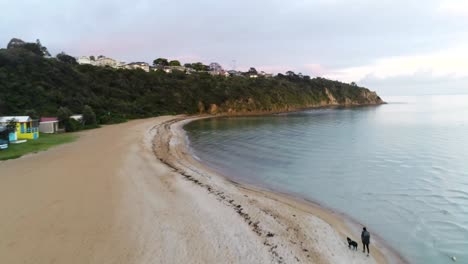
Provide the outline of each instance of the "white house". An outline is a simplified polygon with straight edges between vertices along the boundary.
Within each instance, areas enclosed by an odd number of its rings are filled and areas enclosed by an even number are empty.
[[[145,62],[131,62],[133,63],[126,64],[125,67],[127,69],[141,69],[145,71],[145,72],[149,72],[150,68],[149,64]]]
[[[177,71],[186,72],[188,68],[187,68],[183,66],[166,66],[162,69],[167,73],[172,73],[173,71]]]
[[[113,68],[117,68],[121,67],[125,64],[124,63],[111,58],[106,57],[101,55],[102,56],[98,56],[95,60],[93,56],[85,56],[77,57],[77,63],[82,64],[86,64],[103,67],[108,66]]]
[[[90,56],[82,56],[75,58],[77,59],[77,63],[80,64],[85,64],[96,65],[96,64],[95,60],[92,60]]]
[[[259,76],[262,76],[266,78],[270,78],[273,77],[273,74],[264,72],[265,71],[261,71],[259,74]]]
[[[111,67],[116,68],[122,65],[122,63],[118,61],[111,58],[110,58],[103,56],[99,56],[96,60],[96,66],[101,66],[103,67],[107,66]]]
[[[59,130],[59,121],[57,117],[42,117],[41,119],[40,117],[39,130],[42,133],[57,133]]]

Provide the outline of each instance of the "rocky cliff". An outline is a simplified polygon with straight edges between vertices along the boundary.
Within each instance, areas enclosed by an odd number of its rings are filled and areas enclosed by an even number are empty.
[[[327,88],[323,88],[323,95],[324,95],[320,101],[303,103],[291,103],[273,104],[267,107],[261,102],[257,102],[254,98],[250,97],[245,99],[232,100],[228,100],[224,103],[219,105],[215,104],[210,104],[206,112],[203,107],[199,108],[199,113],[219,114],[236,115],[242,115],[268,113],[285,112],[295,111],[303,109],[325,107],[332,107],[341,106],[345,107],[358,106],[378,105],[386,103],[377,95],[377,93],[364,88],[360,88],[358,96],[354,98],[348,97],[344,97],[340,100],[336,98],[333,92]],[[201,101],[198,105],[203,105]]]

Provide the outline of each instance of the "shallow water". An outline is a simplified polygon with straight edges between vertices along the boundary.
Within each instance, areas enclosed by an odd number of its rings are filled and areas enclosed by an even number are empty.
[[[449,256],[456,256],[458,263],[468,263],[468,96],[450,96],[396,97],[383,98],[390,104],[374,107],[335,109],[322,109],[286,114],[258,117],[221,118],[195,121],[186,126],[192,148],[196,156],[211,167],[236,180],[298,195],[315,201],[349,215],[375,232],[412,263],[453,263]]]

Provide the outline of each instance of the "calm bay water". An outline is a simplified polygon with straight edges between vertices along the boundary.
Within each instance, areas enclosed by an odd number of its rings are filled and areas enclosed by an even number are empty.
[[[345,109],[321,109],[273,116],[224,118],[196,121],[186,126],[193,152],[205,163],[235,180],[286,192],[317,201],[324,205],[347,214],[377,233],[412,263],[453,263],[449,256],[457,256],[457,263],[468,263],[468,95],[452,96],[392,97],[384,98],[389,104],[380,106]]]

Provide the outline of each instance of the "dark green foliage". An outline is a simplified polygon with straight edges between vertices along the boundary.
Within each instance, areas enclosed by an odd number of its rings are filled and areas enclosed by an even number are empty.
[[[57,113],[57,117],[60,122],[62,122],[68,119],[72,114],[72,112],[66,107],[59,107]]]
[[[97,125],[96,115],[93,110],[89,105],[85,105],[83,109],[83,122],[85,126],[93,126]]]
[[[18,48],[24,46],[26,43],[22,40],[18,38],[12,38],[7,45],[7,49]]]
[[[4,101],[0,98],[0,116],[2,116],[6,115],[6,105]]]
[[[64,123],[65,131],[68,132],[73,132],[78,131],[83,129],[84,127],[82,123],[74,119],[69,118],[65,120],[64,119]]]
[[[254,67],[250,67],[248,73],[249,74],[257,74],[257,71]]]
[[[169,62],[169,66],[181,66],[181,63],[177,60],[173,60]]]
[[[8,44],[6,49],[22,49],[27,50],[38,56],[50,56],[50,54],[47,49],[46,47],[42,46],[42,45],[39,39],[37,39],[35,43],[24,42],[23,40],[16,38],[12,38]]]
[[[56,57],[59,61],[70,64],[75,65],[77,64],[77,62],[75,58],[63,52],[62,52],[58,54],[57,53]]]
[[[200,62],[195,62],[197,63],[188,63],[184,64],[185,67],[195,69],[193,70],[200,71],[207,71],[209,70],[209,66],[208,65],[204,65],[204,64]]]
[[[7,124],[6,125],[7,130],[10,132],[15,132],[17,128],[16,122],[13,118],[12,120],[8,120]]]
[[[155,59],[153,62],[153,65],[156,66],[168,66],[169,64],[168,60],[165,58],[157,58],[159,59]]]
[[[47,59],[20,48],[0,49],[0,104],[2,112],[8,115],[20,115],[27,109],[34,109],[39,116],[55,116],[60,107],[66,114],[59,114],[59,118],[64,122],[71,113],[82,113],[84,106],[88,105],[93,109],[98,123],[115,123],[134,118],[183,113],[192,114],[210,110],[215,103],[218,112],[281,111],[322,105],[330,103],[329,92],[341,104],[349,103],[366,104],[379,102],[368,97],[369,91],[364,88],[356,87],[343,83],[320,78],[308,79],[295,74],[290,76],[282,75],[272,78],[257,78],[213,76],[205,72],[189,74],[174,71],[171,75],[161,71],[147,73],[143,71],[116,69],[86,65],[74,65],[53,59]],[[206,70],[207,66],[199,62],[190,65],[195,69]],[[69,129],[75,129],[69,124]]]
[[[37,112],[35,112],[37,111],[33,109],[29,109],[25,111],[25,115],[30,117],[32,119],[39,119],[39,116]]]

